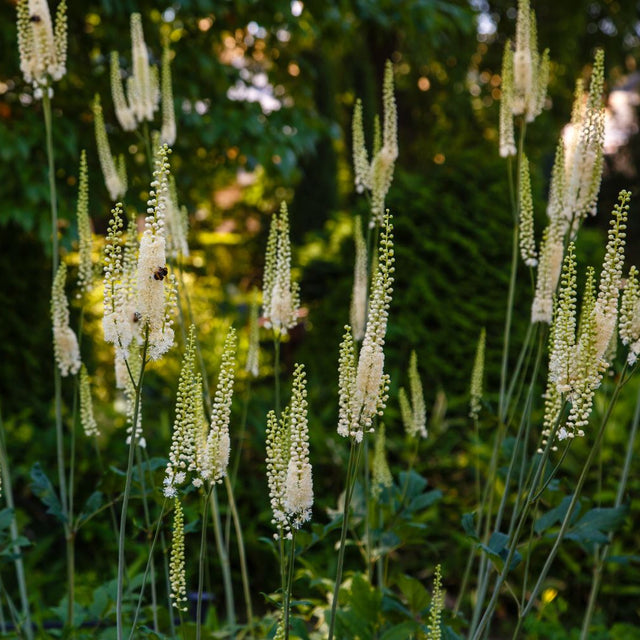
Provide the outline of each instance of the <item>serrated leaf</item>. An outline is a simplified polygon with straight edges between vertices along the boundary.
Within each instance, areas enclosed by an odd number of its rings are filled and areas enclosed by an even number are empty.
[[[415,621],[406,621],[392,627],[386,631],[380,636],[380,640],[405,640],[408,638],[413,637],[420,627]]]
[[[405,597],[412,612],[418,614],[427,607],[431,599],[429,592],[420,581],[410,576],[402,574],[398,577],[396,582],[403,596]]]
[[[13,519],[14,510],[10,508],[5,508],[0,511],[0,531],[5,531],[3,530],[8,529]]]
[[[62,512],[62,508],[58,497],[51,482],[42,469],[38,462],[32,468],[30,473],[32,480],[31,488],[33,492],[47,507],[47,513],[55,516],[61,523],[67,523],[66,515]]]
[[[568,511],[573,496],[565,496],[558,506],[552,509],[537,519],[534,525],[534,531],[538,534],[542,533],[551,527],[563,521]],[[575,520],[579,514],[580,510],[580,503],[578,503],[572,516],[572,520]]]
[[[461,521],[462,526],[464,531],[468,537],[475,541],[479,541],[479,537],[476,531],[474,521],[475,516],[475,512],[471,512],[463,514]]]
[[[94,491],[89,497],[85,503],[77,519],[77,526],[79,526],[90,517],[101,509],[104,495],[99,491]]]

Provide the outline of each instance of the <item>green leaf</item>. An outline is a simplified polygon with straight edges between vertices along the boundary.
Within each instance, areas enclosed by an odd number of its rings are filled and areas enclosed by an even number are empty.
[[[99,511],[103,502],[103,494],[99,491],[95,491],[90,495],[78,516],[77,523],[78,527],[84,522]]]
[[[410,608],[413,613],[417,614],[426,609],[431,599],[430,594],[420,581],[408,575],[400,575],[396,581],[399,588],[402,594],[406,599]]]
[[[413,470],[410,472],[400,472],[399,477],[399,487],[406,487],[405,495],[407,499],[411,499],[421,494],[427,486],[427,480]]]
[[[413,636],[420,628],[418,624],[414,621],[406,621],[394,626],[387,630],[380,636],[380,640],[405,640]]]
[[[566,496],[557,507],[552,509],[537,519],[534,525],[534,531],[538,534],[542,533],[556,524],[559,524],[565,517],[568,511],[573,496]],[[579,502],[572,516],[572,520],[576,518],[579,514],[580,508]]]
[[[480,547],[488,556],[496,568],[502,570],[509,553],[507,548],[507,544],[509,539],[507,535],[501,532],[493,532],[489,540],[489,545],[481,544]],[[516,550],[511,559],[509,570],[513,570],[522,560],[522,555]]]
[[[582,518],[572,527],[565,537],[581,544],[606,544],[608,541],[608,534],[618,529],[624,521],[628,511],[628,505],[623,505],[616,508],[594,508],[584,514]]]
[[[13,519],[14,510],[10,508],[6,508],[0,511],[0,531],[5,531],[3,530],[8,529]]]
[[[475,512],[464,513],[462,517],[461,522],[463,529],[468,537],[475,541],[479,541],[479,537],[476,531],[474,521],[475,516]]]
[[[442,498],[442,492],[438,489],[421,494],[412,500],[408,508],[410,512],[418,511],[427,508]]]
[[[61,523],[67,523],[67,516],[62,512],[62,508],[58,497],[51,482],[42,469],[38,462],[32,468],[30,473],[32,480],[31,488],[33,492],[48,508],[47,513],[55,516]]]

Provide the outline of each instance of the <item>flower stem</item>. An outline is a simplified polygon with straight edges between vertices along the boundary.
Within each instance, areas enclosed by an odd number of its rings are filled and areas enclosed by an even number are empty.
[[[147,350],[149,341],[148,337],[149,331],[147,326],[142,354],[142,360],[139,378],[135,387],[135,400],[126,474],[125,486],[122,505],[118,543],[118,562],[117,585],[116,616],[116,622],[117,640],[123,640],[122,606],[123,602],[123,588],[125,559],[124,555],[126,538],[126,521],[129,498],[131,491],[134,456],[136,444],[136,436],[139,417],[142,386],[146,363]]]
[[[222,572],[228,623],[232,631],[235,629],[236,624],[234,598],[231,577],[230,566],[224,543],[216,487],[214,486],[210,496],[210,503],[216,543]]]
[[[208,504],[213,488],[212,484],[207,492],[203,502],[203,508],[201,532],[201,537],[198,568],[198,587],[196,613],[196,640],[200,640],[201,636],[202,618],[202,601],[204,577],[204,567],[206,551],[206,534],[208,511]]]
[[[290,550],[288,565],[287,580],[284,597],[284,624],[285,640],[289,640],[289,627],[290,609],[291,595],[293,579],[295,558],[295,542],[296,530],[294,526],[291,531]]]
[[[13,543],[18,539],[19,534],[15,511],[15,506],[12,489],[11,478],[9,470],[9,463],[6,449],[4,424],[0,411],[0,472],[2,475],[2,480],[3,492],[5,496],[7,507],[13,511],[13,515],[10,525],[10,538]],[[14,546],[12,550],[15,556],[14,561],[17,581],[25,627],[25,635],[28,640],[33,640],[33,634],[24,566],[19,546]],[[3,587],[2,592],[9,596]]]
[[[343,569],[346,535],[348,528],[349,510],[357,473],[358,464],[361,450],[361,443],[356,443],[354,439],[351,439],[351,445],[348,462],[343,513],[343,520],[341,530],[341,534],[338,557],[337,570],[332,602],[330,618],[330,624],[328,640],[332,640],[333,638],[335,623],[335,617],[338,601]]]

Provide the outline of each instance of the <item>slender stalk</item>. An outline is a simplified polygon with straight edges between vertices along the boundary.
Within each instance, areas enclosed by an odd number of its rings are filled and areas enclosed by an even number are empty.
[[[367,434],[365,433],[363,438],[364,454],[363,476],[364,480],[365,508],[365,536],[367,579],[371,583],[372,575],[372,535],[370,521],[371,504],[370,495],[369,451]]]
[[[276,417],[279,419],[281,415],[280,392],[280,342],[279,335],[274,334],[274,367],[275,389],[275,407]]]
[[[229,509],[233,519],[236,534],[238,542],[238,549],[243,587],[246,609],[247,621],[248,625],[252,625],[253,617],[252,604],[248,571],[246,560],[245,548],[243,534],[238,512],[233,493],[233,490],[229,478],[225,475],[225,484],[227,489],[227,493],[229,501]]]
[[[570,524],[573,513],[579,499],[582,488],[585,482],[593,460],[599,449],[607,423],[614,407],[622,386],[620,382],[616,387],[610,401],[593,445],[591,448],[577,482],[573,496],[553,546],[546,559],[545,563],[533,588],[531,594],[527,603],[520,613],[518,627],[521,625],[521,622],[531,609],[554,560],[566,532]],[[622,381],[627,367],[626,363],[619,379]]]
[[[293,580],[295,557],[295,546],[296,528],[291,529],[290,551],[288,565],[287,580],[284,598],[284,624],[285,640],[289,640],[289,627],[290,609],[291,595]]]
[[[144,341],[140,374],[135,389],[135,400],[131,436],[130,440],[125,485],[121,514],[118,544],[118,562],[117,585],[116,616],[117,640],[123,640],[122,606],[123,602],[123,588],[125,559],[124,555],[126,538],[126,522],[128,505],[131,491],[134,456],[136,444],[136,433],[139,416],[142,385],[145,370],[148,344],[148,335],[149,331],[147,327]]]
[[[210,503],[216,544],[220,561],[224,587],[227,616],[228,623],[232,630],[236,628],[234,597],[232,585],[229,558],[224,543],[216,487],[214,486],[210,496]]]
[[[204,575],[204,567],[206,551],[206,534],[208,511],[208,505],[213,487],[213,484],[208,490],[203,502],[203,509],[199,558],[197,603],[196,612],[196,640],[200,640],[201,636],[202,618],[202,602]]]
[[[332,640],[333,638],[335,623],[335,615],[337,607],[343,569],[346,535],[348,527],[349,512],[350,504],[357,475],[357,470],[361,448],[360,443],[356,443],[352,438],[348,462],[343,513],[343,518],[338,556],[337,570],[332,602],[328,640]]]
[[[136,447],[136,458],[141,487],[145,527],[147,531],[147,536],[150,537],[151,533],[151,524],[150,513],[144,476],[140,447]],[[159,632],[158,617],[158,609],[156,585],[155,564],[153,557],[153,547],[152,545],[149,552],[150,568],[150,583],[151,591],[152,611],[154,630],[157,634]]]
[[[133,636],[135,631],[135,627],[137,622],[142,604],[143,597],[147,576],[151,572],[153,553],[160,533],[167,501],[166,497],[163,501],[160,514],[157,521],[154,535],[152,541],[148,558],[143,577],[135,613],[129,638],[129,640],[133,640]],[[169,610],[171,613],[171,606],[169,606]],[[173,631],[171,635],[175,635]]]
[[[10,525],[10,535],[11,541],[15,543],[19,536],[18,528],[15,511],[15,506],[12,488],[11,477],[9,470],[9,464],[5,442],[5,436],[4,423],[0,412],[0,471],[2,474],[2,481],[7,507],[13,511],[13,516]],[[28,640],[33,640],[33,632],[25,573],[20,547],[14,545],[12,550],[15,556],[14,561],[22,611],[22,615],[25,623],[25,635]],[[5,593],[10,603],[8,592],[3,588],[1,591]]]
[[[600,586],[604,566],[610,550],[610,544],[613,538],[613,534],[611,531],[608,536],[609,540],[608,544],[604,546],[594,568],[594,574],[587,609],[585,615],[581,632],[580,640],[587,640],[588,634]],[[632,426],[627,443],[625,460],[619,483],[614,507],[619,508],[622,504],[631,466],[632,459],[634,454],[634,445],[640,421],[640,388],[639,386]]]
[[[502,587],[510,570],[510,566],[516,550],[518,541],[530,509],[533,503],[531,498],[539,483],[542,473],[544,467],[550,454],[552,446],[559,424],[558,420],[549,436],[547,443],[543,452],[529,491],[529,497],[525,503],[519,518],[519,521],[510,543],[503,568],[496,581],[491,598],[480,621],[475,629],[472,627],[473,635],[471,636],[472,640],[480,640],[486,627],[491,619]]]

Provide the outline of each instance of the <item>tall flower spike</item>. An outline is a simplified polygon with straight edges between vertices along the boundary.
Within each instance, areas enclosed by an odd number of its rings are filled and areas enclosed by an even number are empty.
[[[442,589],[442,578],[441,565],[437,565],[435,569],[432,598],[430,608],[428,630],[428,636],[429,640],[440,640],[442,636],[441,623],[442,612],[444,608],[445,600],[445,593]]]
[[[417,364],[417,355],[413,350],[410,359],[409,370],[408,374],[409,376],[411,399],[410,403],[403,387],[400,391],[404,400],[401,399],[401,408],[405,431],[409,437],[427,437],[426,422],[426,410],[424,400],[422,385],[419,375]],[[410,419],[408,419],[407,410],[409,410]]]
[[[571,390],[572,372],[572,364],[575,350],[576,330],[576,273],[575,250],[573,243],[570,243],[564,261],[561,279],[561,286],[554,321],[553,333],[554,339],[549,358],[549,378],[556,386],[559,393],[566,393]]]
[[[520,165],[519,188],[519,214],[520,222],[519,227],[520,252],[525,265],[533,267],[538,263],[534,237],[533,210],[533,201],[532,196],[528,158],[523,154],[522,160]]]
[[[616,328],[620,285],[622,280],[622,271],[624,263],[624,250],[626,242],[626,224],[628,215],[630,195],[628,191],[622,190],[619,194],[618,201],[613,210],[608,235],[608,239],[600,277],[599,288],[594,311],[596,319],[597,345],[597,358],[603,358]]]
[[[85,435],[88,437],[98,436],[99,432],[93,409],[90,381],[86,368],[83,363],[80,369],[79,396],[80,394],[80,419]]]
[[[79,241],[79,257],[78,280],[77,284],[79,291],[76,297],[80,298],[83,293],[88,293],[91,289],[93,285],[92,242],[92,233],[89,215],[88,175],[86,151],[82,149],[79,172],[79,179],[77,209],[76,215],[77,221]]]
[[[541,112],[545,101],[549,71],[549,58],[546,49],[541,58],[537,48],[537,31],[535,14],[530,8],[529,0],[519,0],[516,28],[515,50],[513,54],[513,81],[512,114],[517,115],[523,115],[527,122],[532,122]]]
[[[571,123],[565,134],[566,144],[564,163],[565,178],[564,176],[563,212],[567,226],[571,225],[572,234],[576,232],[579,224],[587,215],[595,215],[603,167],[604,127],[605,114],[602,99],[604,80],[604,52],[600,48],[595,56],[588,98],[585,104],[581,81],[577,82]]]
[[[17,7],[17,20],[18,42],[20,57],[20,67],[26,82],[33,85],[35,98],[41,98],[44,91],[51,92],[51,82],[60,80],[66,74],[67,42],[67,31],[66,0],[61,0],[56,11],[55,28],[52,23],[50,11],[46,0],[19,0]]]
[[[188,221],[188,215],[185,207],[180,207],[178,200],[176,183],[174,177],[170,175],[169,186],[169,196],[167,200],[167,207],[165,215],[165,223],[167,246],[167,253],[176,259],[180,255],[189,257],[189,248],[187,239],[189,226]]]
[[[133,74],[129,78],[127,84],[127,94],[129,105],[138,122],[153,120],[154,114],[158,107],[160,97],[159,92],[157,67],[149,65],[149,57],[144,37],[140,13],[132,13],[131,19],[132,64]]]
[[[312,468],[309,459],[309,436],[308,432],[306,378],[303,365],[297,364],[294,369],[291,401],[279,421],[272,410],[267,417],[267,473],[273,517],[272,521],[278,528],[279,534],[289,537],[291,528],[300,528],[304,522],[310,519],[313,502]]]
[[[275,213],[272,219],[266,254],[263,293],[263,314],[265,318],[265,324],[267,328],[273,327],[276,334],[285,333],[296,325],[300,303],[298,284],[292,280],[291,271],[291,249],[289,231],[288,211],[284,201],[281,206],[279,215]]]
[[[202,390],[197,384],[195,373],[195,327],[191,325],[180,374],[176,400],[175,418],[173,426],[171,446],[164,481],[164,494],[168,497],[175,497],[177,493],[177,487],[183,484],[187,479],[187,474],[197,469],[196,446],[197,434],[196,429],[197,395]]]
[[[368,286],[367,279],[367,249],[362,230],[360,217],[358,215],[354,220],[355,257],[354,270],[354,278],[351,302],[350,315],[351,326],[352,326],[355,340],[359,342],[364,338],[367,310],[367,290]]]
[[[61,374],[65,378],[69,373],[75,374],[79,371],[81,364],[79,347],[76,335],[69,325],[69,314],[68,303],[65,290],[67,268],[65,263],[61,262],[53,282],[51,298],[51,314],[53,329],[54,355]]]
[[[149,348],[149,357],[154,360],[162,356],[172,345],[174,340],[173,313],[176,307],[175,276],[169,275],[166,263],[165,216],[169,194],[169,183],[170,167],[168,157],[170,151],[166,145],[159,147],[155,161],[155,168],[147,205],[147,216],[145,222],[145,229],[140,244],[137,274],[137,308],[140,318],[141,330],[148,330]]]
[[[532,323],[539,322],[552,323],[553,301],[561,271],[564,252],[564,227],[562,221],[558,219],[552,219],[544,231],[540,249],[540,255],[536,281],[536,288],[532,306],[531,319]]]
[[[170,63],[171,61],[171,52],[167,44],[163,48],[161,75],[161,99],[162,117],[161,142],[170,146],[174,145],[176,138],[176,126],[174,106]]]
[[[186,587],[185,560],[184,519],[183,511],[179,499],[175,497],[174,504],[174,514],[172,540],[170,562],[169,579],[171,589],[170,598],[174,607],[183,612],[188,610],[186,604],[187,600]]]
[[[499,123],[500,137],[500,141],[499,152],[501,157],[515,156],[517,152],[515,142],[513,117],[512,113],[513,105],[513,52],[511,46],[511,41],[507,40],[504,50],[503,57],[501,77],[501,90]]]
[[[386,453],[385,425],[381,424],[376,434],[375,444],[372,468],[372,485],[371,492],[375,499],[379,497],[384,487],[388,488],[393,485],[393,478],[388,463]]]
[[[257,377],[259,373],[259,308],[257,291],[253,290],[251,297],[251,301],[249,315],[248,346],[247,357],[245,366],[245,370],[249,372],[253,377]]]
[[[638,281],[638,271],[636,267],[631,266],[622,296],[618,326],[619,330],[620,338],[623,344],[629,347],[629,351],[627,359],[629,365],[634,365],[640,352],[640,285]]]
[[[119,55],[117,51],[112,51],[110,57],[110,76],[112,97],[116,116],[122,128],[126,131],[132,131],[136,129],[137,123],[132,110],[126,100],[121,74]]]
[[[126,184],[124,184],[119,173],[112,155],[108,140],[100,98],[98,94],[96,94],[93,105],[94,121],[94,126],[99,159],[106,186],[109,192],[110,198],[114,201],[124,196],[126,192]]]
[[[472,372],[470,390],[470,407],[469,416],[475,421],[477,421],[480,413],[483,390],[484,365],[485,357],[486,329],[482,328],[477,345],[475,358]]]
[[[200,473],[201,477],[213,483],[221,482],[227,473],[230,451],[230,444],[229,427],[235,377],[236,361],[237,335],[234,328],[230,328],[225,341],[216,392],[214,398],[211,416],[211,425],[208,435]]]
[[[361,99],[357,99],[354,108],[352,124],[352,147],[354,178],[355,186],[357,193],[362,193],[367,189],[371,189],[370,180],[370,168],[367,150],[366,149],[363,122],[363,112]]]
[[[340,405],[338,431],[340,435],[353,437],[360,443],[365,429],[370,429],[374,415],[382,413],[386,405],[389,380],[389,376],[384,373],[384,345],[392,290],[394,267],[394,258],[391,216],[387,210],[380,240],[377,265],[373,280],[369,306],[369,312],[365,334],[356,365],[354,341],[345,336],[341,348],[339,373]]]
[[[391,62],[386,62],[383,86],[383,113],[382,146],[374,155],[371,165],[371,225],[383,225],[385,213],[385,199],[392,183],[395,164],[398,154],[397,129],[397,111],[394,93],[393,74],[393,68]]]

